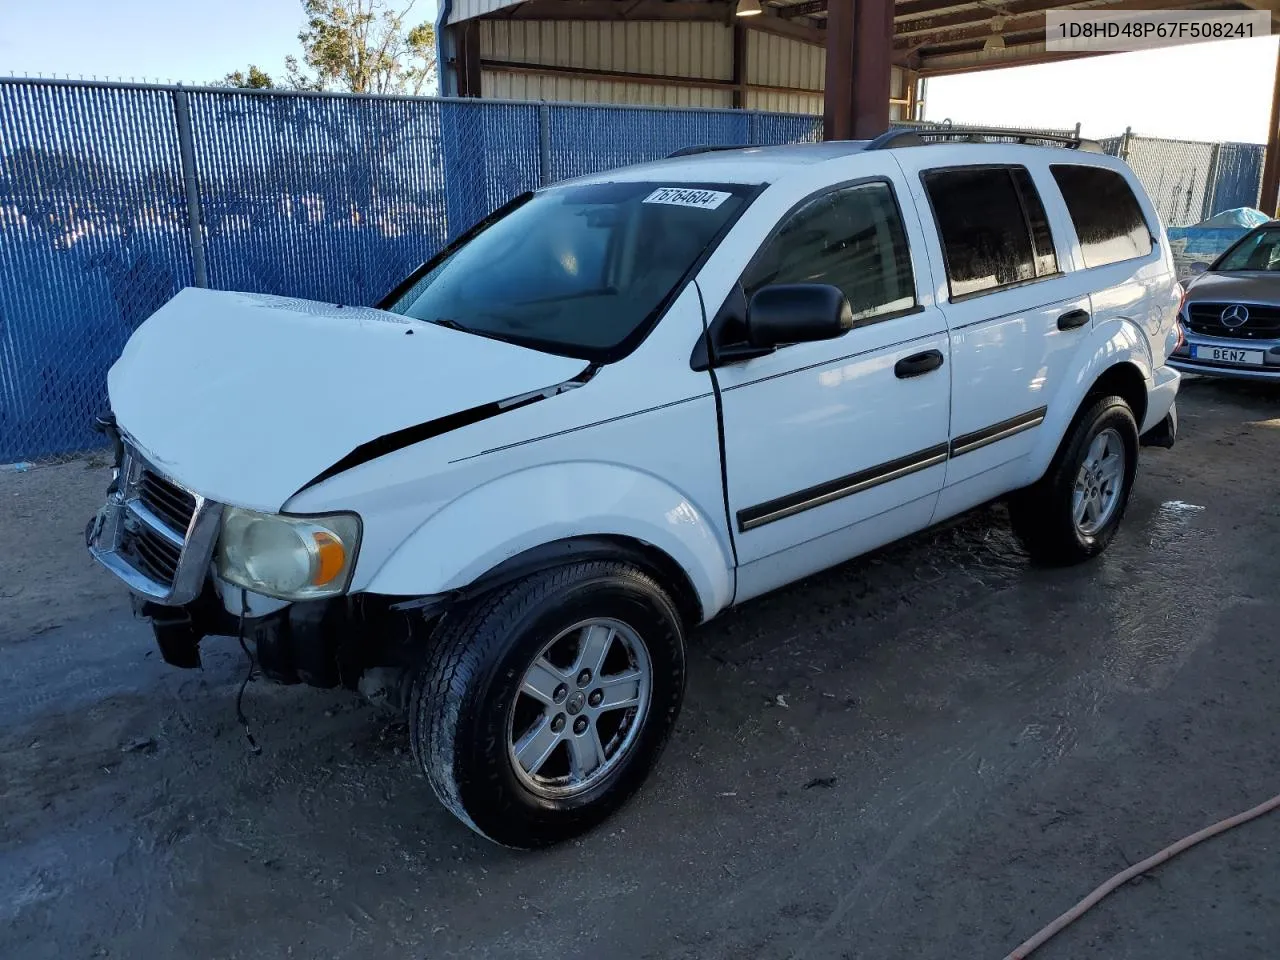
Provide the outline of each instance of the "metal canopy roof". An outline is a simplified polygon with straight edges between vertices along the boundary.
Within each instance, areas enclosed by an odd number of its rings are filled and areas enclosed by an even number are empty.
[[[1085,56],[1079,53],[1047,53],[1045,46],[1044,12],[1048,10],[1266,10],[1280,13],[1280,0],[895,0],[893,62],[927,76]],[[509,19],[635,21],[652,20],[680,20],[734,23],[736,0],[496,0],[453,0],[449,23],[480,17]],[[749,27],[824,45],[828,4],[843,0],[762,0],[764,14],[738,21]]]

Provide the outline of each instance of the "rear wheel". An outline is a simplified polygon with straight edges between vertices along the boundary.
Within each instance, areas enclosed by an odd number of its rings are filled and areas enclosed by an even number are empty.
[[[1043,479],[1012,497],[1009,504],[1013,529],[1035,562],[1050,565],[1066,565],[1084,561],[1102,552],[1114,536],[1126,508],[1135,475],[1139,443],[1137,426],[1130,408],[1122,398],[1111,396],[1098,399],[1077,416]]]
[[[458,817],[487,838],[515,848],[542,846],[579,834],[605,819],[634,793],[657,758],[673,726],[683,696],[685,660],[681,622],[671,599],[650,576],[622,562],[588,561],[536,574],[448,614],[413,685],[409,710],[411,746],[438,798]]]

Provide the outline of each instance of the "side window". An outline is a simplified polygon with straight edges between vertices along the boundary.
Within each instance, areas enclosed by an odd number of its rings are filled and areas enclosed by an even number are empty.
[[[1051,172],[1060,189],[1077,233],[1086,267],[1094,267],[1145,256],[1152,251],[1151,232],[1136,198],[1124,177],[1114,171],[1098,167],[1075,165],[1050,165]]]
[[[952,299],[972,295],[1058,273],[1052,238],[1042,203],[1028,172],[1023,167],[967,167],[927,171],[922,174],[940,236]]]
[[[891,187],[881,181],[830,191],[812,199],[793,212],[755,258],[742,279],[747,296],[768,284],[813,282],[831,284],[841,289],[850,303],[855,321],[867,321],[915,306],[915,288],[905,233]]]

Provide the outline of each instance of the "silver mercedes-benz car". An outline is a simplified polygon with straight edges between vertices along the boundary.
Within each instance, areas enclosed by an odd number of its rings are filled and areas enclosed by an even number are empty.
[[[1272,220],[1249,232],[1209,265],[1185,283],[1185,294],[1179,316],[1184,339],[1167,362],[1182,371],[1213,376],[1280,380],[1280,220]]]

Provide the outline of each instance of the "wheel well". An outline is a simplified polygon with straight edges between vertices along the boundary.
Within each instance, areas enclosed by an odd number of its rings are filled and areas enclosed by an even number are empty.
[[[1088,392],[1080,407],[1086,407],[1091,400],[1106,396],[1118,396],[1125,400],[1131,409],[1140,431],[1145,418],[1147,403],[1147,394],[1146,381],[1139,368],[1131,363],[1123,362],[1110,367],[1100,375]]]
[[[618,535],[596,535],[562,539],[538,546],[505,560],[459,592],[459,598],[475,596],[542,570],[590,559],[610,559],[631,563],[655,578],[662,587],[669,592],[686,627],[694,626],[703,620],[703,612],[697,592],[686,572],[669,554],[657,547],[634,538]]]

